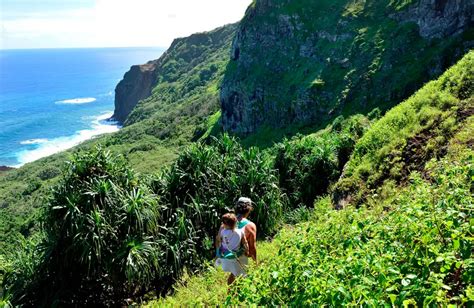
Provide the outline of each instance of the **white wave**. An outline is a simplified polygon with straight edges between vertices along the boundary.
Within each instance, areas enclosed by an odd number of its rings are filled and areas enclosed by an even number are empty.
[[[57,104],[84,104],[91,103],[97,100],[96,99],[96,98],[91,97],[87,97],[85,98],[77,98],[64,100],[54,102]]]
[[[21,143],[19,144],[26,145],[33,145],[40,144],[48,142],[48,139],[42,138],[38,138],[40,139],[31,139],[19,142]]]
[[[93,138],[99,135],[116,132],[120,129],[120,127],[117,122],[108,120],[113,114],[113,112],[107,112],[95,117],[91,124],[91,128],[83,130],[77,131],[74,135],[56,138],[47,140],[43,143],[39,143],[37,148],[32,150],[25,150],[17,153],[16,156],[19,163],[16,167],[19,167],[25,164],[56,153],[66,150],[75,146],[82,142]]]

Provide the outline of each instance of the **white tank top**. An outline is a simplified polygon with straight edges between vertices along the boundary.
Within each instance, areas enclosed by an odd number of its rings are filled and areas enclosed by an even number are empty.
[[[220,233],[223,248],[227,250],[234,251],[234,252],[239,250],[241,245],[241,242],[243,234],[244,234],[243,229],[236,229],[232,230],[228,229],[222,229]]]

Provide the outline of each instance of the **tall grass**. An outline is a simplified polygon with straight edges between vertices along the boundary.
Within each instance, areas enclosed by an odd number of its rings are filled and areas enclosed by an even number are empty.
[[[472,113],[474,86],[474,53],[472,50],[454,66],[447,71],[437,80],[430,82],[411,97],[391,110],[366,133],[356,145],[352,156],[345,169],[344,175],[335,186],[333,192],[333,203],[344,203],[361,204],[367,196],[381,193],[380,189],[389,181],[401,183],[407,180],[407,176],[413,171],[422,169],[425,162],[432,158],[440,157],[444,155],[448,140],[464,125],[467,116]]]

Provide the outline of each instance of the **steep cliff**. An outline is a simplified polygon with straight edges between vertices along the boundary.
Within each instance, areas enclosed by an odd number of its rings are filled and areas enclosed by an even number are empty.
[[[169,48],[159,59],[151,61],[146,64],[133,66],[125,75],[122,81],[116,86],[115,107],[114,118],[119,121],[128,125],[155,117],[158,114],[162,114],[169,104],[176,106],[197,94],[202,94],[203,90],[221,78],[228,59],[228,50],[230,50],[232,39],[235,35],[236,25],[231,24],[209,32],[197,33],[185,38],[175,39]],[[214,109],[218,109],[217,98]],[[144,101],[134,110],[138,103]],[[218,91],[216,86],[214,92]]]
[[[155,72],[157,61],[151,61],[143,65],[135,65],[125,74],[123,79],[117,84],[115,91],[115,109],[113,117],[116,120],[122,123],[126,120],[127,117],[140,100],[150,97],[152,89],[155,84],[156,77]]]
[[[256,0],[249,8],[240,25],[232,47],[231,57],[222,86],[220,100],[222,108],[222,122],[225,130],[245,135],[255,132],[260,126],[283,127],[293,124],[301,125],[323,123],[338,115],[369,111],[375,107],[385,110],[410,95],[425,82],[437,76],[449,65],[453,63],[473,46],[473,0],[424,0],[414,1],[364,0]]]

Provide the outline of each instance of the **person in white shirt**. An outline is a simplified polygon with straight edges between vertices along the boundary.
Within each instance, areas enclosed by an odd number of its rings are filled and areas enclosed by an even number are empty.
[[[218,234],[216,238],[216,265],[221,266],[224,271],[230,273],[228,280],[228,285],[232,284],[237,276],[245,276],[246,274],[245,265],[241,262],[240,258],[245,255],[248,255],[249,249],[244,230],[237,228],[237,224],[238,220],[235,214],[227,213],[222,216],[222,223]]]

